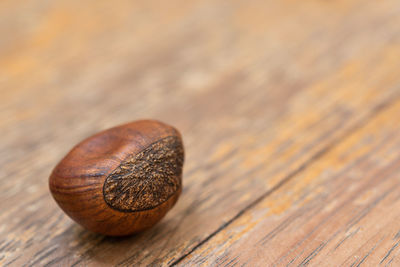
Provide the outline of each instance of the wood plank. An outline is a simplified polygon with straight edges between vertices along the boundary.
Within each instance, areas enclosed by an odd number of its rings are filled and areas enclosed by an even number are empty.
[[[400,49],[398,42],[400,17],[397,1],[337,1],[333,3],[286,1],[259,1],[250,4],[233,0],[228,7],[224,1],[173,1],[163,5],[157,2],[135,3],[124,1],[111,4],[95,1],[82,5],[81,1],[67,1],[51,2],[22,10],[16,0],[1,3],[1,24],[7,23],[14,26],[0,29],[0,36],[9,36],[1,41],[0,63],[2,88],[2,111],[0,115],[2,134],[0,165],[1,174],[0,219],[0,264],[29,265],[103,265],[171,264],[183,257],[266,194],[312,161],[318,155],[399,95],[398,76]],[[53,166],[73,144],[94,132],[124,122],[144,117],[160,119],[175,126],[182,131],[187,151],[183,194],[177,205],[158,226],[144,233],[122,239],[102,237],[85,231],[68,219],[58,208],[48,193],[47,178]]]
[[[240,217],[183,260],[179,265],[202,265],[219,264],[225,266],[241,265],[258,266],[286,266],[290,265],[335,266],[358,266],[363,263],[367,266],[400,266],[400,173],[400,124],[398,118],[400,111],[400,100],[395,103],[378,114],[373,120],[350,135],[321,156],[304,170],[254,207],[248,210]]]

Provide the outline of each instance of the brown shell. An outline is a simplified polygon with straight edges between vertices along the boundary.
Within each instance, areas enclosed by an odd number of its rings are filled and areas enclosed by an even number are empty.
[[[183,144],[179,132],[172,127],[157,121],[143,120],[119,126],[99,133],[83,141],[73,148],[60,162],[53,171],[49,180],[50,190],[59,206],[74,220],[89,230],[107,235],[128,235],[149,228],[159,221],[175,203],[180,195],[182,184],[182,169],[184,158]]]

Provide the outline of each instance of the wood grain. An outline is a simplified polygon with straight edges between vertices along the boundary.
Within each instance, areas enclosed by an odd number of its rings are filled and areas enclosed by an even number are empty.
[[[0,144],[0,265],[53,266],[164,265],[204,262],[218,264],[221,256],[233,261],[239,248],[256,246],[257,238],[245,238],[261,232],[256,225],[279,225],[279,220],[291,215],[293,224],[310,231],[330,212],[318,212],[318,205],[337,207],[358,191],[364,193],[375,183],[379,186],[370,198],[341,212],[342,222],[333,222],[315,232],[321,244],[350,220],[352,207],[357,212],[398,182],[394,174],[381,183],[368,176],[395,161],[383,158],[379,166],[355,166],[355,192],[341,194],[351,170],[338,180],[332,179],[332,171],[321,178],[313,164],[322,166],[342,153],[333,151],[354,134],[376,136],[386,141],[375,148],[385,155],[384,147],[391,142],[397,128],[363,130],[380,116],[397,118],[396,102],[400,95],[400,15],[400,5],[395,1],[270,1],[177,1],[86,1],[75,1],[33,1],[23,4],[17,1],[1,1],[0,7],[0,56],[1,109],[0,118],[2,137]],[[84,138],[103,129],[141,118],[154,118],[175,126],[182,132],[187,157],[184,170],[182,196],[170,213],[155,227],[143,233],[126,238],[108,238],[85,231],[65,216],[52,200],[47,187],[47,179],[53,167],[72,146]],[[375,227],[366,235],[354,235],[337,250],[338,256],[323,249],[309,263],[319,262],[325,254],[326,262],[345,261],[344,255],[365,255],[376,245],[367,258],[379,261],[384,253],[389,253],[386,263],[396,254],[396,247],[388,249],[396,227],[395,217],[371,212],[363,217],[371,226],[381,222],[388,228]],[[303,231],[289,236],[278,230],[281,242],[268,243],[270,254],[260,249],[254,254],[246,250],[246,255],[274,264],[283,254],[299,263],[315,249],[315,241],[302,237]],[[307,190],[309,197],[322,195],[314,206],[300,205],[296,197],[291,201],[271,200],[271,194]],[[292,251],[285,245],[297,238],[306,240]],[[260,209],[262,221],[253,224],[249,216]],[[294,217],[303,213],[317,212],[308,225],[305,217]],[[338,168],[350,165],[358,157],[350,155]],[[288,188],[295,180],[302,185],[299,189]],[[363,149],[365,158],[372,153],[372,146]],[[239,239],[223,240],[230,232]],[[237,234],[240,222],[248,228]],[[372,236],[389,238],[378,243]],[[343,231],[332,238],[343,238]],[[399,208],[395,201],[388,207]],[[305,172],[315,172],[312,179]],[[275,209],[282,214],[267,213]],[[360,182],[361,177],[367,177],[368,181]],[[323,186],[324,181],[332,187]]]
[[[253,207],[245,211],[240,217],[209,240],[181,262],[181,266],[220,264],[226,266],[240,265],[261,266],[266,262],[276,266],[299,265],[332,266],[357,266],[363,263],[367,266],[391,265],[396,266],[400,265],[400,186],[400,135],[400,124],[395,114],[400,114],[400,100],[381,111],[369,122],[353,132],[337,144],[331,147],[289,181],[273,192]]]

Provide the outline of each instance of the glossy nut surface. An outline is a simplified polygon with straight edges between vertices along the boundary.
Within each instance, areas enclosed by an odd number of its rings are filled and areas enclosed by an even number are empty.
[[[160,122],[151,120],[143,120],[134,122],[109,129],[88,138],[77,145],[60,161],[53,171],[49,179],[49,185],[51,193],[58,204],[71,218],[89,230],[106,235],[118,236],[127,235],[147,229],[160,221],[176,202],[181,192],[182,186],[182,170],[184,159],[184,151],[181,136],[175,128]]]

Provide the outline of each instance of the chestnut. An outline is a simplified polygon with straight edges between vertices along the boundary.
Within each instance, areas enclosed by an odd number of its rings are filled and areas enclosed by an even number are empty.
[[[166,124],[152,120],[142,120],[126,124],[103,131],[88,138],[77,145],[62,159],[54,169],[49,179],[50,190],[55,200],[64,212],[82,226],[94,232],[112,236],[121,236],[135,233],[151,227],[162,219],[165,215],[175,204],[182,190],[182,171],[184,160],[184,150],[181,135],[175,128]]]

